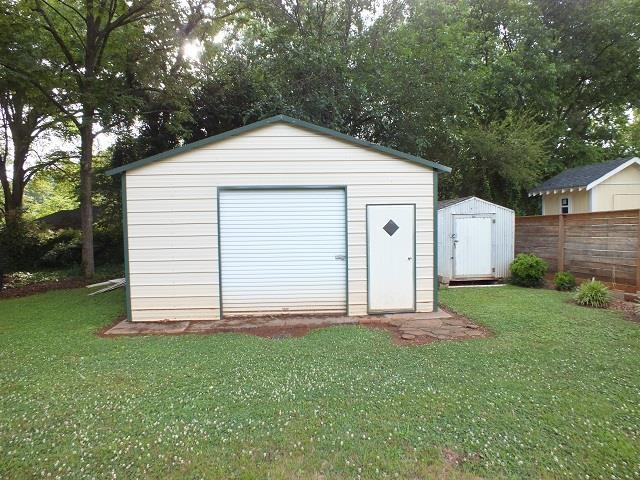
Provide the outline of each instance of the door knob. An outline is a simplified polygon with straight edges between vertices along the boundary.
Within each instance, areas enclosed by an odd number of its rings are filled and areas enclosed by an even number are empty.
[[[407,258],[409,261],[413,259],[412,258],[411,256]]]
[[[339,260],[344,261],[346,259],[345,255],[336,255],[335,258],[335,260]]]

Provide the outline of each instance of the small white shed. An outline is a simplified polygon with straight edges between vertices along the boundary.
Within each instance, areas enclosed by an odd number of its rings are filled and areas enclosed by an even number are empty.
[[[121,175],[128,319],[132,321],[212,320],[244,315],[323,313],[357,315],[386,312],[429,312],[437,309],[437,272],[435,212],[438,173],[451,171],[442,165],[285,116],[276,116],[114,169],[107,173]]]
[[[456,281],[491,280],[505,278],[509,275],[509,267],[514,257],[515,216],[512,210],[476,197],[471,196],[438,202],[438,262],[440,279],[445,283]]]

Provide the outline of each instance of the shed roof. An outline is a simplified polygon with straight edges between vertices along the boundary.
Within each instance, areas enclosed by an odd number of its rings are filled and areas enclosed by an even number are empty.
[[[513,210],[507,207],[483,199],[475,196],[466,196],[462,197],[444,200],[438,202],[438,210],[440,210],[454,206],[458,204],[466,202],[470,200],[474,200],[483,204],[485,204],[496,208],[513,212]]]
[[[234,136],[240,135],[265,126],[277,123],[284,123],[311,131],[383,153],[413,163],[447,173],[451,172],[451,168],[422,158],[393,149],[379,145],[304,121],[283,115],[277,115],[257,122],[194,142],[112,169],[105,172],[109,175],[119,174],[151,163],[172,157],[206,145],[210,145]]]
[[[447,207],[460,203],[469,199],[473,198],[473,196],[465,196],[467,197],[462,197],[444,200],[438,202],[438,209],[446,208]]]
[[[529,195],[537,195],[554,190],[572,188],[582,188],[589,189],[596,184],[598,180],[606,178],[608,174],[612,174],[639,160],[637,157],[627,157],[612,160],[605,162],[587,165],[573,168],[566,170],[555,176],[547,180],[535,188],[529,191]]]

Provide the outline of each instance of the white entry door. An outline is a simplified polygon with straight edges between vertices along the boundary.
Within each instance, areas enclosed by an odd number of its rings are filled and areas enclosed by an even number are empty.
[[[457,217],[455,221],[454,254],[454,277],[484,277],[493,275],[492,264],[492,218],[486,217]]]
[[[224,316],[242,315],[321,313],[345,313],[347,305],[345,189],[304,188],[296,189],[247,189],[220,190],[219,195],[220,270],[222,312]]]
[[[368,311],[373,312],[392,312],[415,311],[415,205],[367,205],[368,294]]]

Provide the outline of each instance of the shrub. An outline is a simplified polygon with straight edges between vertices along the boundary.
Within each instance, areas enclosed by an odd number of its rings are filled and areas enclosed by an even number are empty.
[[[0,269],[6,273],[19,270],[26,270],[34,268],[37,265],[42,254],[40,247],[40,241],[37,226],[32,222],[20,218],[0,227]]]
[[[81,234],[79,230],[71,229],[51,231],[43,231],[41,234],[41,240],[42,256],[38,266],[46,268],[61,268],[80,263],[82,245]]]
[[[548,264],[543,260],[532,254],[518,254],[510,266],[511,278],[511,282],[516,285],[527,287],[537,287],[541,285],[544,277],[548,269]]]
[[[608,288],[602,282],[592,279],[591,281],[582,283],[577,289],[574,298],[576,302],[580,305],[598,308],[604,308],[608,306],[611,300],[611,295]]]
[[[554,281],[556,289],[560,291],[569,291],[576,287],[576,280],[573,274],[566,272],[559,272],[555,274]]]

